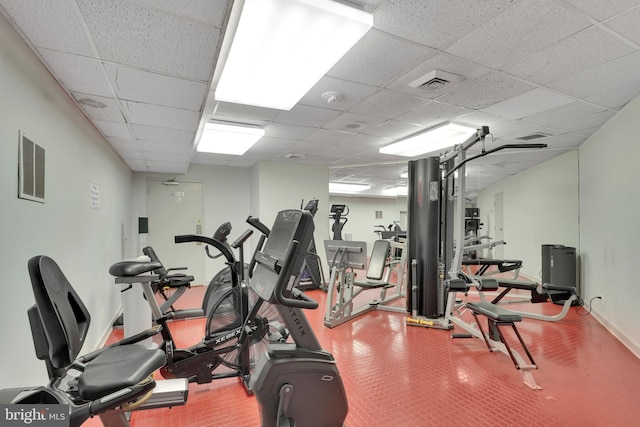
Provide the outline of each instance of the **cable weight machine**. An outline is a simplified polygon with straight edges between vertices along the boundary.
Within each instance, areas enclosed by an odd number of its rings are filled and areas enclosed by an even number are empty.
[[[464,142],[438,157],[430,157],[409,162],[408,199],[408,259],[410,260],[409,277],[410,292],[407,293],[406,307],[410,315],[407,319],[407,324],[448,330],[454,328],[447,310],[447,292],[445,281],[449,279],[457,279],[461,271],[465,229],[465,171],[467,162],[507,149],[538,149],[545,148],[547,144],[506,144],[487,150],[484,145],[485,139],[490,133],[488,126],[483,126]],[[467,150],[479,143],[483,144],[480,154],[467,157]]]

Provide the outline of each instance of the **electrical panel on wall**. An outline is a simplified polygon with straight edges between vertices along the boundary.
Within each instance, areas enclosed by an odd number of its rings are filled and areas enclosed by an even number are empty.
[[[19,137],[19,180],[18,197],[24,199],[44,203],[45,197],[45,148],[20,130]]]

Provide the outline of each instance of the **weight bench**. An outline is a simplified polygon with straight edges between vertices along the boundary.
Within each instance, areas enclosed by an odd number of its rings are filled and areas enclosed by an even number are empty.
[[[469,302],[465,305],[472,313],[481,331],[488,348],[490,352],[493,352],[493,348],[489,340],[491,338],[494,342],[498,340],[503,343],[512,361],[517,369],[538,369],[527,347],[517,329],[514,323],[522,321],[522,317],[518,314],[500,307],[489,302]],[[521,366],[507,342],[500,329],[501,326],[511,326],[522,347],[531,363],[530,365]],[[478,318],[479,314],[485,316],[488,321],[489,334],[485,333],[481,323]]]
[[[326,313],[324,319],[325,326],[332,328],[355,318],[369,311],[376,309],[389,311],[406,312],[405,308],[386,306],[386,304],[402,296],[402,283],[404,276],[405,255],[407,251],[403,250],[401,259],[388,262],[391,244],[386,240],[377,240],[374,244],[366,273],[366,280],[360,281],[355,279],[354,268],[363,269],[366,264],[366,243],[349,241],[325,241],[325,247],[332,271],[327,292],[328,297]],[[362,292],[374,289],[381,289],[380,297],[354,309],[354,299]],[[395,268],[398,275],[396,283],[389,282],[391,271]],[[396,292],[392,295],[387,297],[387,290],[396,287]]]
[[[490,352],[499,351],[509,355],[514,365],[520,372],[526,385],[533,389],[540,389],[530,371],[538,369],[533,358],[521,336],[515,324],[522,321],[522,316],[518,313],[508,310],[490,302],[483,301],[462,303],[453,307],[456,303],[456,292],[463,292],[466,296],[470,288],[474,287],[481,291],[493,291],[498,289],[498,281],[494,279],[480,278],[471,279],[465,276],[465,279],[452,279],[444,282],[449,294],[447,305],[447,315],[453,324],[464,329],[469,334],[453,334],[452,338],[474,337],[483,339]],[[500,328],[504,326],[510,326],[527,356],[528,362],[515,350],[510,347]],[[476,324],[467,322],[459,316],[454,316],[454,312],[460,314],[466,310],[472,313]],[[486,332],[478,316],[484,316],[487,320],[488,328]]]

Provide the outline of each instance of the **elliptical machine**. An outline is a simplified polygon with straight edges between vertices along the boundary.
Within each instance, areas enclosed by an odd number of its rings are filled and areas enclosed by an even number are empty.
[[[254,255],[256,267],[249,285],[262,299],[275,304],[294,342],[268,343],[266,352],[258,362],[250,379],[250,385],[259,403],[263,427],[341,427],[348,412],[347,398],[339,372],[332,354],[322,349],[304,313],[301,308],[315,309],[319,304],[307,296],[295,286],[303,267],[314,229],[313,219],[309,213],[296,210],[285,210],[278,213],[263,251]]]
[[[333,220],[332,229],[333,235],[332,240],[343,240],[342,233],[343,227],[348,221],[347,216],[349,212],[347,205],[343,204],[333,204],[330,209],[330,219]]]

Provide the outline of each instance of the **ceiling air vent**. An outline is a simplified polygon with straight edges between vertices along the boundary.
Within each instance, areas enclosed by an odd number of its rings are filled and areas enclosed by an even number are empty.
[[[543,138],[551,136],[552,135],[538,132],[532,134],[516,138],[519,140],[526,141],[528,141],[536,139]]]
[[[302,154],[292,153],[288,153],[290,154],[286,154],[285,157],[287,159],[295,160],[299,160],[305,157],[306,156]]]
[[[409,83],[410,87],[422,89],[431,89],[436,90],[441,88],[451,83],[459,81],[463,79],[462,76],[457,75],[440,70],[434,70]]]

